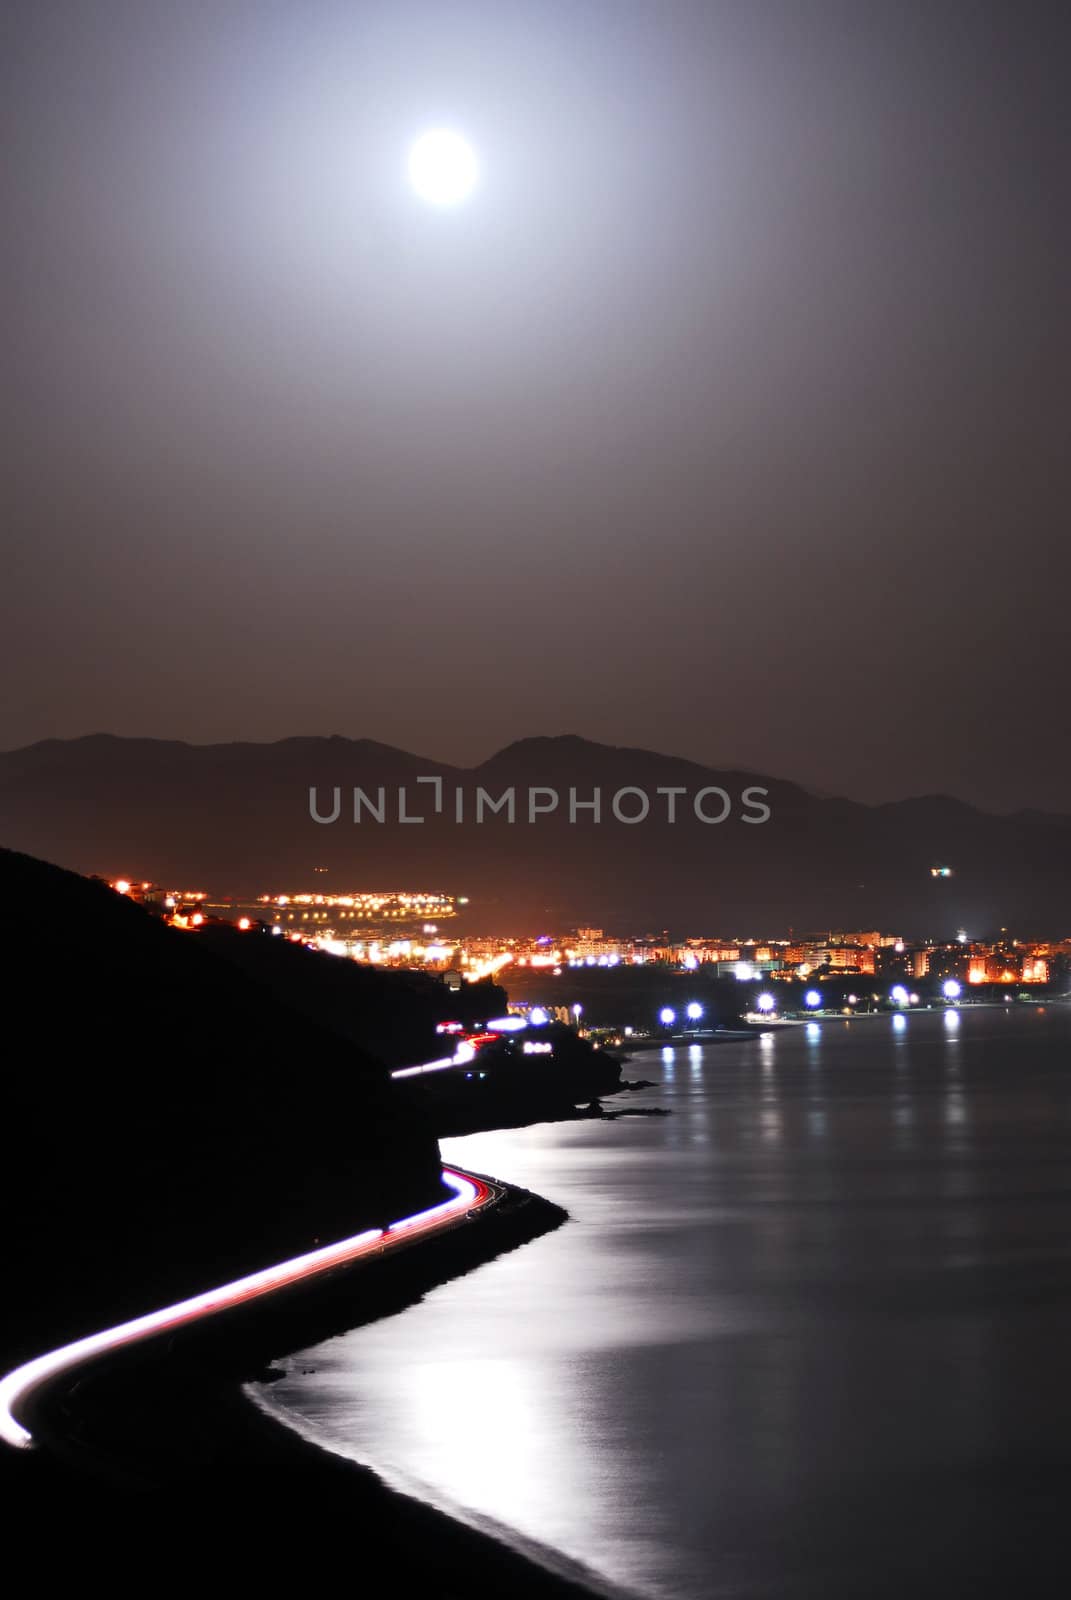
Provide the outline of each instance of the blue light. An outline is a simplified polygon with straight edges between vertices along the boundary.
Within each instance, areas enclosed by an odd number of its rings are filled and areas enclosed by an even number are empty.
[[[962,991],[960,983],[953,979],[948,979],[943,985],[943,993],[946,998],[952,1000],[957,999],[960,995]]]
[[[690,1002],[686,1008],[686,1014],[688,1018],[693,1021],[698,1021],[703,1015],[703,1006],[697,1002]]]
[[[676,1013],[672,1008],[664,1007],[659,1014],[659,1020],[662,1025],[666,1027],[672,1026],[676,1020]]]
[[[804,996],[805,1004],[812,1009],[820,1007],[822,1002],[822,997],[819,991],[813,989],[809,989]]]

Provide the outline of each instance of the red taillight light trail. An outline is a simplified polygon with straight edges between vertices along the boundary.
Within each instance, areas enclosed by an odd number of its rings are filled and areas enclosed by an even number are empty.
[[[493,1188],[475,1177],[445,1166],[442,1170],[443,1182],[455,1192],[449,1200],[380,1229],[373,1229],[267,1268],[183,1301],[87,1337],[27,1362],[0,1380],[0,1439],[16,1448],[30,1448],[34,1442],[31,1432],[14,1415],[35,1390],[81,1363],[159,1334],[180,1328],[206,1316],[241,1305],[282,1288],[291,1287],[399,1244],[409,1242],[414,1236],[459,1220],[468,1211],[486,1204],[493,1196]]]

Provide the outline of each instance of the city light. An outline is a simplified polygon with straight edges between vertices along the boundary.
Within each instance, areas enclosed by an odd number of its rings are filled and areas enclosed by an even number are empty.
[[[493,957],[475,965],[470,964],[469,970],[465,975],[467,982],[477,982],[484,978],[493,976],[513,960],[512,952],[503,952]]]
[[[804,999],[806,1006],[813,1009],[821,1006],[822,998],[820,992],[814,989],[810,989],[805,994]]]
[[[754,970],[751,964],[744,962],[740,962],[734,966],[734,975],[737,980],[742,982],[751,980],[754,975]]]
[[[122,879],[118,879],[113,886],[114,890],[120,895],[129,895],[132,885],[128,880]]]
[[[697,1002],[690,1002],[686,1008],[686,1014],[689,1020],[694,1021],[698,1021],[703,1015],[703,1006]]]
[[[898,1005],[905,1005],[909,1003],[909,993],[903,985],[895,985],[890,992],[890,999]]]
[[[759,995],[757,1002],[757,1007],[760,1012],[768,1014],[774,1011],[776,1007],[776,1003],[774,997],[770,994],[766,992]]]
[[[946,998],[952,1000],[956,999],[960,996],[962,991],[961,984],[954,979],[947,979],[943,985],[943,993]]]
[[[671,1007],[663,1007],[659,1013],[659,1021],[665,1027],[670,1027],[676,1022],[676,1013]]]
[[[549,1020],[549,1015],[544,1008],[537,1006],[530,1011],[528,1019],[530,1024],[538,1026],[545,1025]]]

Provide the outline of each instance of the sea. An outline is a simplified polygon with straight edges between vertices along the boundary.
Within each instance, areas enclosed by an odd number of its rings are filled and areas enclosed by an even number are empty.
[[[583,1572],[600,1592],[683,1600],[719,1597],[1056,1595],[1071,1589],[1071,1006],[1018,1004],[817,1020],[744,1041],[688,1044],[633,1056],[624,1075],[653,1083],[605,1102],[610,1115],[444,1141],[443,1160],[534,1190],[568,1210],[561,1228],[436,1289],[408,1310],[286,1359],[282,1380],[250,1388],[260,1404],[310,1439],[375,1468],[388,1482],[545,1559]]]

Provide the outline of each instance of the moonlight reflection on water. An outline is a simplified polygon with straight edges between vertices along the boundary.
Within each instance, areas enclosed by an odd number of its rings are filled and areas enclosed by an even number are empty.
[[[448,1506],[460,1506],[580,1560],[628,1589],[670,1597],[976,1593],[1003,1575],[1023,1592],[1048,1561],[1064,1561],[1064,1497],[1071,1400],[1064,1373],[1071,1334],[1071,1199],[1066,1154],[1071,1125],[1071,1010],[1022,1007],[809,1024],[755,1043],[680,1048],[641,1059],[659,1085],[619,1104],[669,1107],[672,1116],[548,1125],[445,1142],[444,1158],[528,1186],[570,1210],[567,1226],[432,1293],[420,1306],[295,1357],[269,1395],[314,1435]]]

